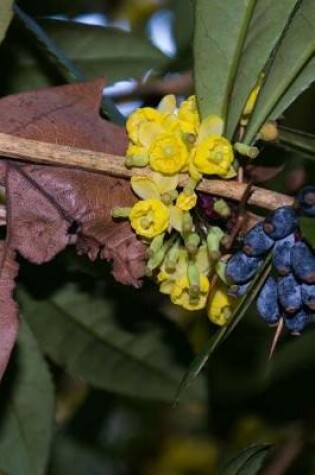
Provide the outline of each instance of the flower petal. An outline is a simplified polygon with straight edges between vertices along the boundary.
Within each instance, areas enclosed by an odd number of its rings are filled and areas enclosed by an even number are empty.
[[[175,112],[177,106],[176,102],[176,98],[175,95],[171,94],[170,94],[163,97],[158,106],[158,110],[163,113],[172,114]]]
[[[158,189],[161,194],[169,192],[174,190],[177,188],[178,184],[179,177],[178,174],[170,176],[166,176],[158,172],[153,172],[152,174],[152,178],[157,186]]]
[[[198,135],[198,141],[199,143],[209,137],[214,135],[219,136],[223,135],[224,126],[224,122],[222,118],[220,116],[216,115],[209,115],[201,123]]]
[[[135,176],[134,175],[131,179],[131,186],[135,194],[140,197],[140,198],[145,200],[150,199],[158,199],[160,198],[160,194],[157,186],[155,182],[151,179],[147,177]]]

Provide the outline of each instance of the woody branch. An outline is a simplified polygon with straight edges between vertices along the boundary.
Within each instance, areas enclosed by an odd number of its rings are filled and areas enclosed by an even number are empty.
[[[102,173],[110,176],[122,178],[129,178],[134,175],[150,177],[153,173],[147,168],[136,168],[128,169],[125,165],[125,157],[62,145],[54,144],[33,140],[21,138],[14,135],[0,133],[0,156],[21,161],[48,165],[74,167],[94,172]],[[202,179],[198,185],[197,189],[205,193],[237,201],[241,200],[247,185],[232,180],[214,179]],[[248,204],[271,210],[286,205],[292,205],[293,198],[283,194],[253,186],[251,194],[248,200]],[[187,174],[180,174],[180,186],[184,186],[187,182],[189,178]]]

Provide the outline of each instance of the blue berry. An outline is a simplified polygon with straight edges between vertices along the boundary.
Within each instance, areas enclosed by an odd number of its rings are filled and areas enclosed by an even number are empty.
[[[279,300],[282,306],[288,314],[294,313],[300,309],[302,305],[301,288],[300,284],[296,280],[293,274],[291,273],[283,277],[279,278],[278,283],[278,288]]]
[[[287,275],[291,270],[290,253],[291,249],[295,242],[295,237],[294,232],[286,237],[276,242],[272,252],[272,256],[273,264],[275,268],[280,275]]]
[[[298,226],[298,215],[296,211],[293,207],[289,206],[284,206],[277,209],[270,214],[265,220],[263,229],[267,235],[273,239],[277,240],[282,239],[295,231]]]
[[[244,252],[240,251],[235,254],[227,261],[226,272],[226,276],[230,279],[237,284],[242,284],[247,282],[254,276],[263,261],[259,257],[255,257],[247,256]]]
[[[266,281],[261,290],[257,300],[257,309],[259,314],[264,321],[269,324],[275,324],[279,321],[280,315],[280,310],[278,302],[278,295],[277,282],[273,277],[269,277]]]
[[[271,249],[274,244],[274,240],[272,239],[265,233],[263,227],[265,223],[261,222],[254,226],[246,235],[244,239],[244,243],[243,250],[247,255],[254,256],[259,256]]]
[[[232,285],[228,290],[229,295],[230,295],[233,297],[237,298],[244,295],[250,287],[251,281],[248,282],[240,285]]]
[[[291,256],[291,266],[294,273],[297,278],[306,283],[310,284],[315,283],[315,256],[313,251],[305,242],[301,241],[294,244],[294,245],[291,249],[290,258]]]
[[[296,334],[298,334],[306,328],[311,322],[311,318],[309,314],[303,309],[302,308],[299,312],[292,316],[289,316],[285,315],[284,318],[284,323],[287,328],[291,333]]]
[[[296,200],[298,204],[299,208],[303,210],[305,214],[311,216],[315,216],[315,186],[306,186],[301,189],[297,195]]]
[[[302,300],[303,304],[307,306],[310,310],[315,311],[315,285],[311,283],[311,285],[303,283],[301,287],[302,296]]]

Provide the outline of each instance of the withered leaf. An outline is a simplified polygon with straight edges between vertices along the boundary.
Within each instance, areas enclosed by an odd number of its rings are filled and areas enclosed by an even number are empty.
[[[12,349],[14,345],[17,336],[19,324],[18,317],[18,309],[17,305],[13,299],[12,295],[15,284],[14,281],[17,275],[19,266],[15,260],[15,252],[9,247],[5,241],[0,241],[0,304],[1,308],[0,317],[0,381],[3,375],[10,357]]]
[[[69,168],[26,165],[17,165],[8,161],[7,184],[7,194],[12,220],[10,227],[12,246],[26,258],[38,264],[48,261],[69,244],[76,244],[79,253],[87,253],[93,261],[99,256],[113,261],[113,272],[116,279],[121,282],[138,286],[140,277],[144,275],[144,247],[137,239],[127,223],[115,223],[111,217],[111,210],[114,205],[127,206],[133,203],[134,199],[128,181],[94,173]],[[125,130],[102,119],[99,115],[99,109],[103,80],[70,85],[11,96],[0,100],[0,131],[27,138],[116,154],[124,155],[127,143]]]

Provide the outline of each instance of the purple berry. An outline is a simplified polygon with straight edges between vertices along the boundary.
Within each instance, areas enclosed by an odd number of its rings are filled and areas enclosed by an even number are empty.
[[[269,237],[264,231],[263,226],[264,228],[264,223],[262,222],[256,225],[248,232],[244,238],[244,243],[243,250],[247,255],[252,256],[259,256],[271,249],[274,244],[274,240]]]
[[[291,249],[290,255],[291,259],[291,266],[294,273],[297,278],[306,283],[311,284],[315,283],[315,258],[314,251],[303,241],[294,244],[294,245]]]
[[[297,281],[292,273],[278,279],[278,289],[279,299],[280,303],[287,313],[295,313],[302,307],[301,286]]]
[[[253,257],[247,256],[244,252],[240,251],[235,254],[227,261],[226,272],[226,276],[233,282],[237,284],[242,284],[248,282],[255,274],[259,268],[262,262],[262,259],[258,257]]]
[[[291,249],[295,242],[295,237],[294,232],[286,237],[276,242],[272,252],[272,256],[273,264],[275,268],[280,275],[287,275],[291,270],[290,253]]]
[[[299,312],[292,316],[287,316],[289,315],[284,316],[284,323],[287,328],[290,332],[294,334],[298,334],[306,328],[311,322],[312,321],[310,315],[303,309],[302,308]]]
[[[279,321],[280,317],[280,310],[278,302],[278,293],[277,282],[273,277],[269,277],[266,281],[261,290],[257,300],[257,309],[260,316],[266,323],[271,324],[275,324]]]
[[[303,283],[301,287],[302,296],[302,300],[303,304],[307,306],[310,310],[315,311],[315,284],[307,284]]]
[[[299,207],[303,210],[306,215],[311,216],[315,216],[315,186],[304,186],[299,192],[296,197],[296,200]]]
[[[279,208],[274,211],[265,219],[264,226],[264,230],[267,235],[271,238],[277,240],[282,239],[295,231],[298,226],[298,215],[296,211],[293,207],[289,206],[284,206]]]

